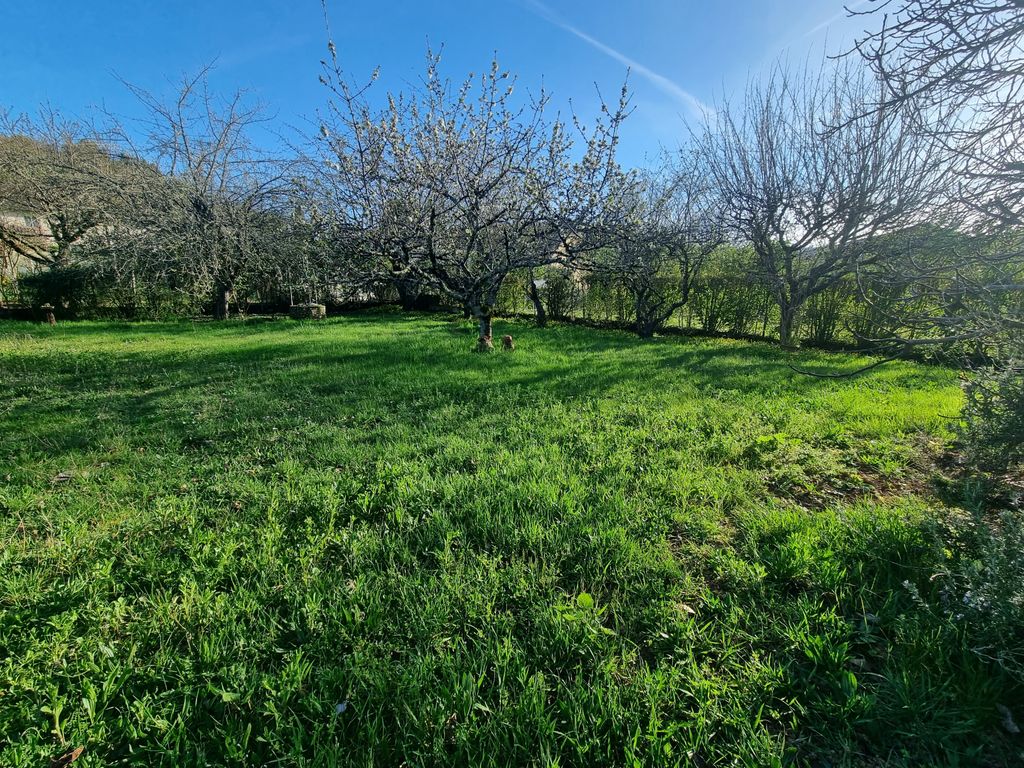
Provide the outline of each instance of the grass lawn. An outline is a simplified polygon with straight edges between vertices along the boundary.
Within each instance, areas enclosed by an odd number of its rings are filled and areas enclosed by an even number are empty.
[[[854,379],[828,380],[796,375],[787,363],[834,371],[859,366],[862,358],[816,352],[788,354],[768,345],[672,338],[642,342],[624,333],[499,322],[494,331],[516,335],[516,352],[475,355],[472,325],[442,317],[384,313],[334,318],[319,324],[269,320],[225,323],[0,325],[0,765],[38,767],[76,747],[86,747],[74,765],[336,765],[340,766],[517,765],[1000,765],[1022,759],[1020,741],[1001,733],[996,704],[1016,705],[1024,692],[973,652],[956,622],[933,608],[947,551],[941,520],[953,512],[930,491],[924,451],[942,440],[961,399],[953,372],[895,363]]]

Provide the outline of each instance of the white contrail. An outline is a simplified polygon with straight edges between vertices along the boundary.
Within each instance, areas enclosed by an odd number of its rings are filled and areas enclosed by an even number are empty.
[[[835,14],[817,25],[806,33],[804,37],[809,37],[830,26],[835,22],[847,15],[847,11],[853,11],[867,4],[871,0],[859,0],[843,7],[843,10]]]
[[[602,53],[626,66],[633,72],[646,79],[662,91],[684,104],[694,113],[701,116],[712,114],[713,110],[672,80],[656,72],[596,39],[579,29],[564,21],[540,0],[524,0],[534,11],[544,19],[570,33]]]

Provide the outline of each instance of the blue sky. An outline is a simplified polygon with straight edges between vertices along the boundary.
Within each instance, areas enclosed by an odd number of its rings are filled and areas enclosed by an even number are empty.
[[[400,88],[421,74],[426,46],[444,46],[444,70],[454,78],[485,68],[496,51],[502,65],[518,75],[520,89],[536,89],[543,82],[562,106],[571,101],[584,116],[596,105],[595,82],[612,99],[629,68],[635,110],[624,132],[622,161],[637,165],[678,141],[684,118],[693,119],[700,106],[741,90],[745,81],[782,54],[797,62],[845,47],[862,28],[879,23],[875,17],[848,19],[840,0],[450,0],[329,0],[331,32],[346,70],[359,80],[381,65],[380,91]],[[117,77],[157,92],[168,92],[170,82],[216,58],[213,85],[226,93],[243,88],[266,104],[281,126],[301,126],[314,117],[327,95],[317,79],[327,40],[319,0],[7,0],[0,4],[0,29],[5,29],[5,44],[0,50],[0,106],[24,113],[44,102],[70,114],[83,114],[99,106],[129,117],[139,109]]]

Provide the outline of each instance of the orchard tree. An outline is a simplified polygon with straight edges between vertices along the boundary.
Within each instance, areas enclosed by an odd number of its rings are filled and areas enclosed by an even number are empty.
[[[438,73],[439,57],[428,52],[426,72],[419,89],[387,96],[386,106],[375,111],[367,100],[367,89],[350,87],[332,50],[323,78],[333,95],[322,133],[330,148],[338,213],[352,231],[359,262],[382,265],[392,278],[411,278],[459,303],[479,323],[479,349],[490,348],[493,316],[500,288],[510,272],[570,261],[604,243],[624,177],[614,161],[619,129],[628,109],[625,88],[616,107],[601,106],[602,115],[588,131],[577,119],[570,126],[548,115],[551,100],[545,92],[518,105],[513,101],[514,79],[495,62],[480,78],[470,76],[457,87]]]
[[[126,155],[139,161],[138,166],[156,172],[141,172],[121,188],[121,215],[116,248],[122,260],[130,263],[132,274],[146,274],[187,291],[208,290],[216,319],[227,319],[232,296],[241,282],[272,269],[283,241],[281,231],[291,200],[290,179],[285,166],[256,149],[251,132],[264,119],[260,107],[249,104],[241,91],[224,101],[210,91],[208,66],[197,74],[183,79],[176,94],[166,101],[133,85],[127,86],[146,109],[147,116],[138,127],[115,124],[111,133]]]
[[[9,214],[0,218],[0,245],[39,267],[68,266],[73,260],[75,248],[111,220],[115,185],[123,178],[125,169],[109,152],[86,125],[66,119],[54,111],[43,109],[36,118],[4,116],[0,122],[0,214]]]
[[[870,252],[871,239],[909,225],[931,196],[934,168],[925,142],[907,118],[906,110],[871,111],[879,85],[847,61],[818,73],[794,72],[779,65],[765,79],[750,83],[742,106],[726,104],[706,121],[702,137],[703,150],[713,179],[720,190],[731,230],[752,244],[760,274],[769,286],[779,310],[778,336],[782,345],[793,345],[798,313],[807,300],[844,279]]]
[[[885,87],[874,107],[877,113],[914,108],[920,130],[932,139],[935,153],[946,159],[944,186],[947,193],[940,213],[943,226],[959,230],[951,248],[907,248],[899,278],[908,281],[910,301],[884,305],[893,325],[903,330],[875,341],[892,358],[913,347],[980,352],[992,363],[969,381],[961,437],[974,464],[995,470],[1024,461],[1024,276],[1024,4],[1018,0],[874,0],[864,13],[882,16],[881,28],[857,41],[856,50],[868,62]],[[876,306],[884,304],[875,293],[866,290],[864,300]],[[924,297],[929,311],[920,312],[917,298]]]
[[[882,111],[913,107],[920,124],[944,151],[954,199],[959,206],[995,224],[1024,225],[1024,3],[1014,0],[874,0],[856,16],[884,15],[880,29],[858,41],[855,47],[877,75],[883,86],[875,108]]]
[[[621,282],[633,299],[635,328],[638,335],[645,338],[650,337],[690,300],[691,292],[708,257],[724,240],[720,205],[713,184],[702,165],[700,154],[683,153],[678,163],[668,164],[658,173],[647,173],[636,179],[631,190],[629,212],[617,232],[614,244],[600,251],[591,267]]]
[[[943,226],[961,234],[939,249],[919,239],[893,265],[898,274],[882,276],[910,281],[912,300],[887,307],[896,326],[913,329],[913,336],[898,333],[875,341],[890,351],[925,345],[948,347],[968,341],[1005,348],[998,354],[1024,358],[1020,339],[1024,337],[1024,3],[1008,0],[903,0],[874,4],[859,15],[884,14],[880,29],[856,42],[856,48],[884,85],[874,106],[876,114],[912,109],[918,129],[932,139],[933,152],[944,159],[944,198],[939,213]],[[928,313],[919,312],[921,296],[928,297]],[[869,291],[864,296],[871,303],[879,299]]]
[[[419,273],[414,267],[414,260],[422,248],[426,212],[409,179],[400,179],[392,171],[390,139],[393,132],[381,122],[383,116],[372,109],[366,97],[370,84],[354,89],[343,76],[335,58],[333,44],[329,44],[331,60],[322,62],[325,71],[319,80],[333,93],[321,122],[308,176],[310,196],[317,204],[323,238],[329,243],[336,273],[344,284],[364,293],[376,292],[389,285],[395,289],[403,308],[412,309],[423,284]],[[374,72],[371,83],[377,79],[378,73]]]

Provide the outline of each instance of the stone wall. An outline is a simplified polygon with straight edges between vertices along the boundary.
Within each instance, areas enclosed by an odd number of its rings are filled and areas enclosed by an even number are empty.
[[[322,304],[312,303],[294,305],[289,308],[289,314],[292,319],[322,319],[326,317],[326,306]]]

